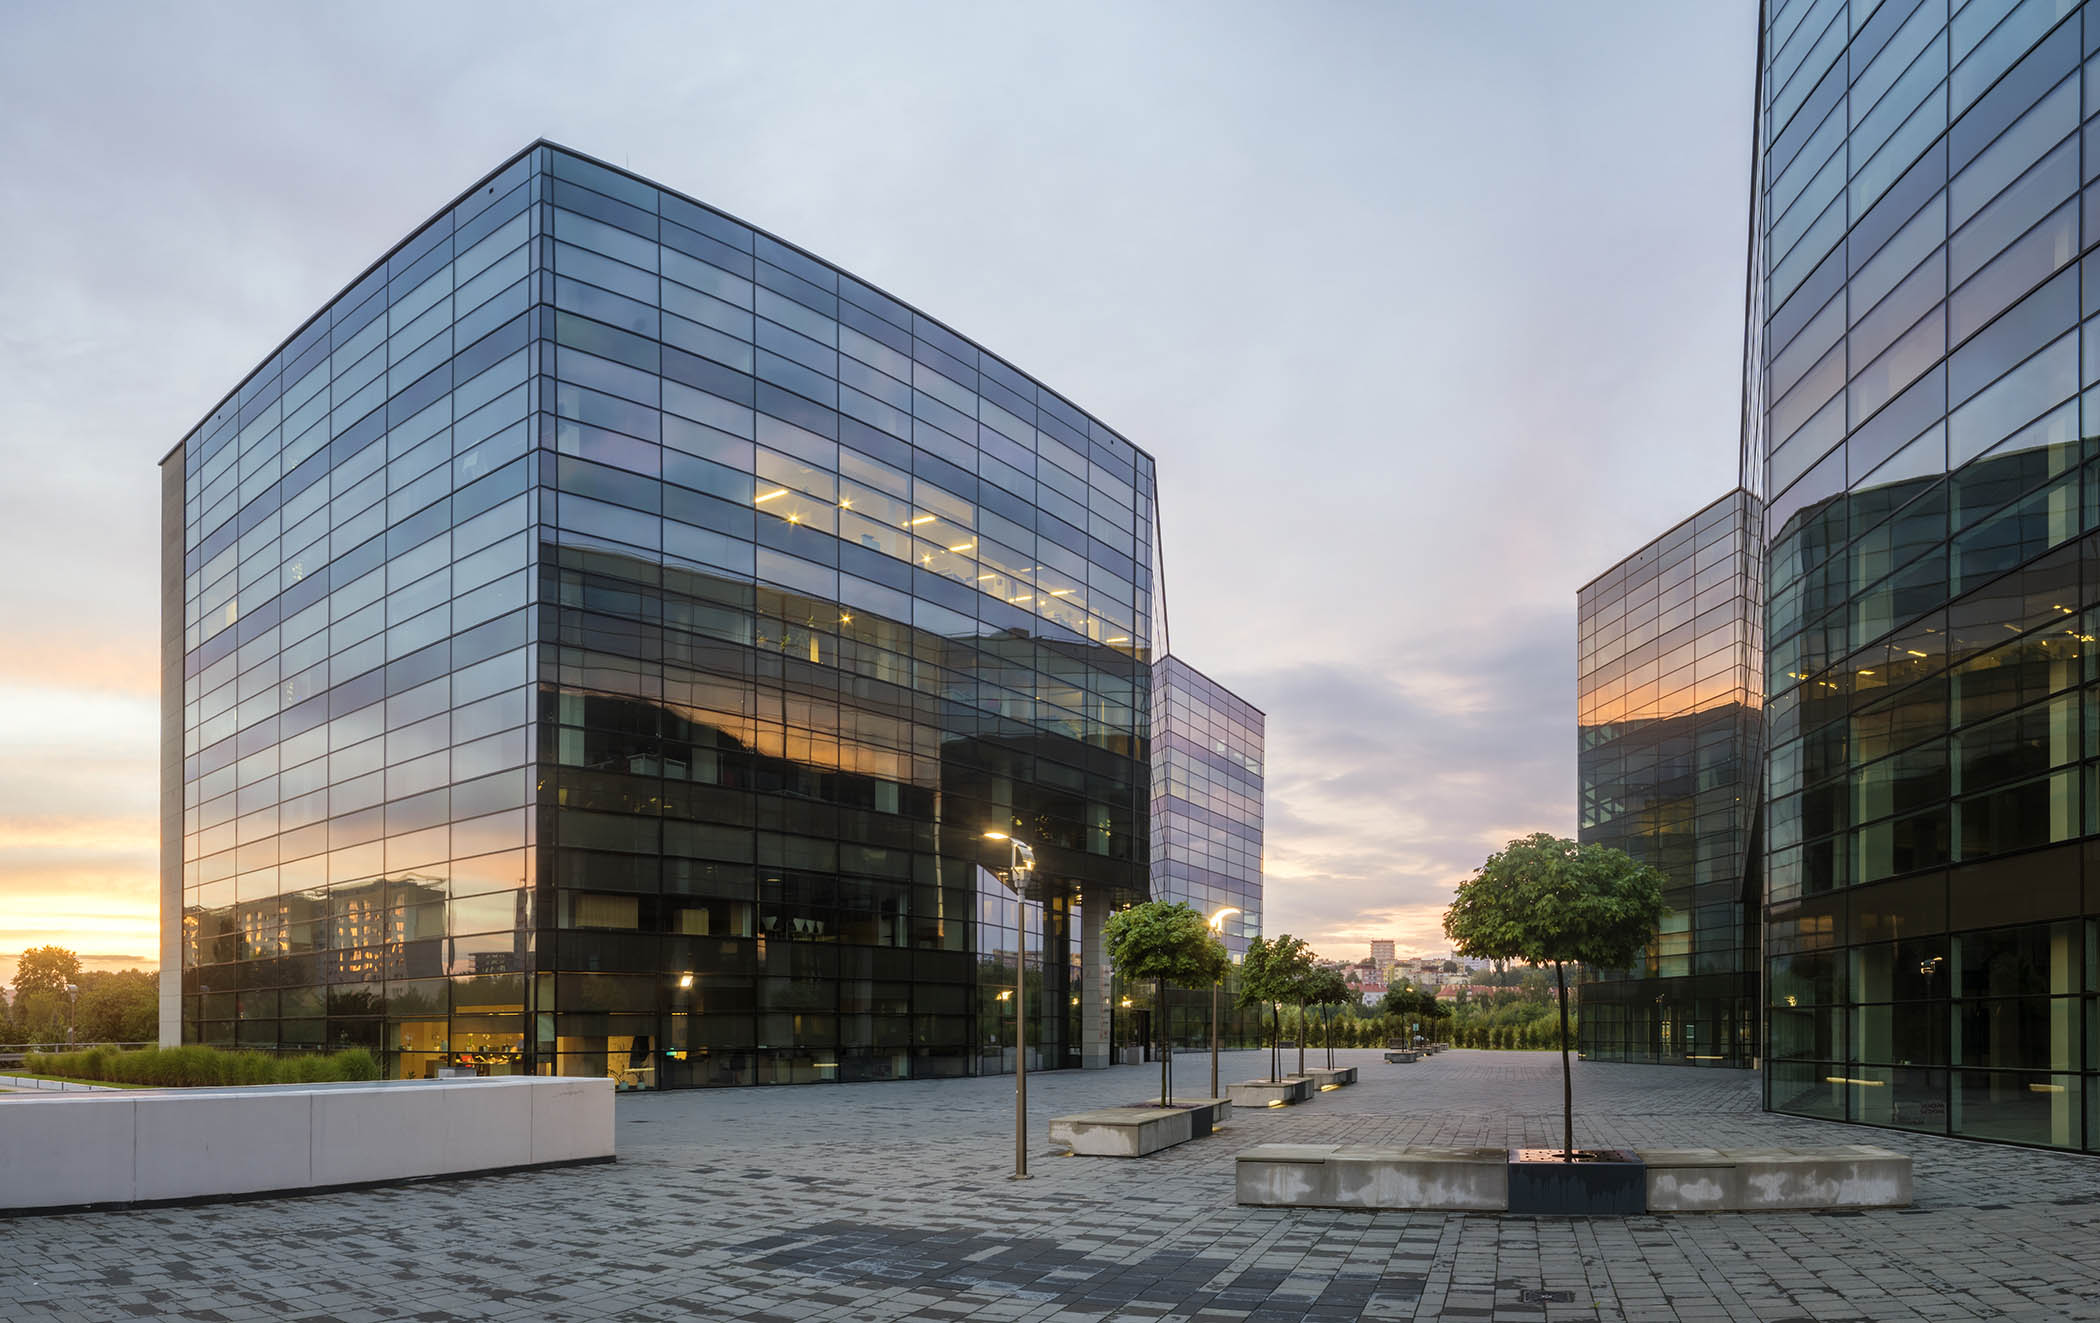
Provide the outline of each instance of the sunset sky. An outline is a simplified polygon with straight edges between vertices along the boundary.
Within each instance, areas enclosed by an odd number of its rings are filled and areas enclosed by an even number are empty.
[[[1,391],[9,401],[0,537],[11,570],[0,597],[0,980],[23,947],[58,941],[109,967],[156,960],[157,461],[216,400],[344,283],[482,172],[542,134],[664,181],[822,254],[1023,365],[1157,456],[1174,650],[1268,712],[1267,926],[1353,958],[1374,935],[1442,950],[1438,920],[1452,884],[1512,834],[1574,831],[1574,594],[1579,584],[1735,483],[1754,7],[1665,1],[1581,6],[1532,4],[639,6],[12,6],[0,12]]]

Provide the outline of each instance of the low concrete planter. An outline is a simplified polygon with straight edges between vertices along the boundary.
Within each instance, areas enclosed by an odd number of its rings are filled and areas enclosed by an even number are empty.
[[[1237,1202],[1257,1206],[1612,1214],[1703,1212],[1803,1210],[1908,1206],[1912,1197],[1912,1160],[1906,1155],[1872,1146],[1846,1145],[1818,1148],[1640,1150],[1619,1164],[1559,1164],[1510,1162],[1510,1151],[1498,1148],[1382,1147],[1317,1144],[1265,1144],[1242,1150],[1236,1161]],[[1578,1186],[1580,1210],[1567,1202],[1568,1189],[1540,1191],[1541,1183]],[[1629,1191],[1613,1179],[1633,1171],[1642,1185]]]
[[[1239,1153],[1236,1165],[1237,1202],[1245,1205],[1465,1211],[1502,1211],[1508,1204],[1507,1151],[1498,1148],[1390,1147],[1327,1145],[1269,1144],[1253,1146]]]
[[[1907,1155],[1866,1144],[1815,1148],[1643,1150],[1640,1155],[1647,1165],[1647,1208],[1652,1212],[1744,1211],[1889,1207],[1908,1207],[1913,1197],[1912,1159]]]
[[[1166,1106],[1187,1110],[1191,1113],[1192,1129],[1191,1138],[1202,1138],[1207,1136],[1229,1119],[1232,1105],[1228,1098],[1188,1098],[1176,1099]],[[1161,1107],[1157,1098],[1146,1100],[1145,1107]]]
[[[1345,1086],[1356,1082],[1357,1071],[1355,1067],[1341,1067],[1339,1068],[1309,1068],[1306,1073],[1313,1081],[1315,1093],[1329,1088]]]
[[[1384,1053],[1385,1061],[1390,1064],[1414,1064],[1418,1059],[1421,1053],[1411,1050],[1390,1050]]]
[[[1308,1075],[1277,1080],[1256,1080],[1232,1084],[1227,1087],[1228,1098],[1233,1105],[1248,1108],[1259,1108],[1300,1102],[1311,1096],[1314,1082]]]
[[[1193,1109],[1174,1107],[1118,1107],[1054,1118],[1049,1123],[1049,1141],[1063,1145],[1072,1153],[1091,1156],[1138,1157],[1188,1141],[1193,1135]]]
[[[409,1081],[44,1094],[0,1097],[0,1212],[51,1211],[302,1192],[614,1158],[613,1089],[607,1078],[517,1077],[453,1081]]]

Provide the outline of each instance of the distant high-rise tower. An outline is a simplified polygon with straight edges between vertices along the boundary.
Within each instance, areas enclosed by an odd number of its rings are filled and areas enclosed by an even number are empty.
[[[1382,968],[1392,963],[1396,958],[1396,941],[1389,939],[1375,939],[1370,942],[1370,958],[1372,962]]]

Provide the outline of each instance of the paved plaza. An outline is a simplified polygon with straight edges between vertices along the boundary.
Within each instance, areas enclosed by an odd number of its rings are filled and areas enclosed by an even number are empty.
[[[1749,1073],[1577,1063],[1578,1142],[1625,1147],[1879,1143],[1916,1156],[1914,1208],[1837,1214],[1708,1214],[1600,1220],[1239,1208],[1233,1201],[1233,1153],[1269,1141],[1556,1145],[1560,1126],[1558,1058],[1546,1053],[1450,1052],[1410,1065],[1386,1065],[1375,1051],[1336,1052],[1337,1063],[1362,1066],[1362,1082],[1289,1109],[1237,1114],[1221,1133],[1141,1160],[1053,1157],[1042,1138],[1048,1116],[1145,1098],[1156,1091],[1157,1066],[1032,1076],[1032,1181],[1011,1183],[1011,1078],[636,1095],[619,1099],[617,1164],[282,1200],[0,1221],[0,1320],[341,1320],[983,1320],[1011,1323],[1411,1320],[2100,1320],[2100,1161],[1763,1115]],[[1195,1095],[1207,1084],[1207,1057],[1180,1057],[1176,1091]],[[1227,1056],[1227,1081],[1266,1074],[1266,1053]]]

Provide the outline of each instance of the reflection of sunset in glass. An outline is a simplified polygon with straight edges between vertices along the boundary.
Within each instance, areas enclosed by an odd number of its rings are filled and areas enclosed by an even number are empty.
[[[1582,1033],[1585,1050],[1604,1060],[1680,1061],[1689,1041],[1704,1064],[1746,1064],[1755,1052],[1756,997],[1747,991],[1757,961],[1754,896],[1763,866],[1756,847],[1762,747],[1761,504],[1740,489],[1685,520],[1581,589],[1578,595],[1580,840],[1621,849],[1662,872],[1668,911],[1643,963],[1635,971],[1605,973],[1585,988]],[[1672,997],[1695,1003],[1695,1019],[1671,1009]],[[1689,995],[1696,975],[1706,977],[1695,1000]]]

